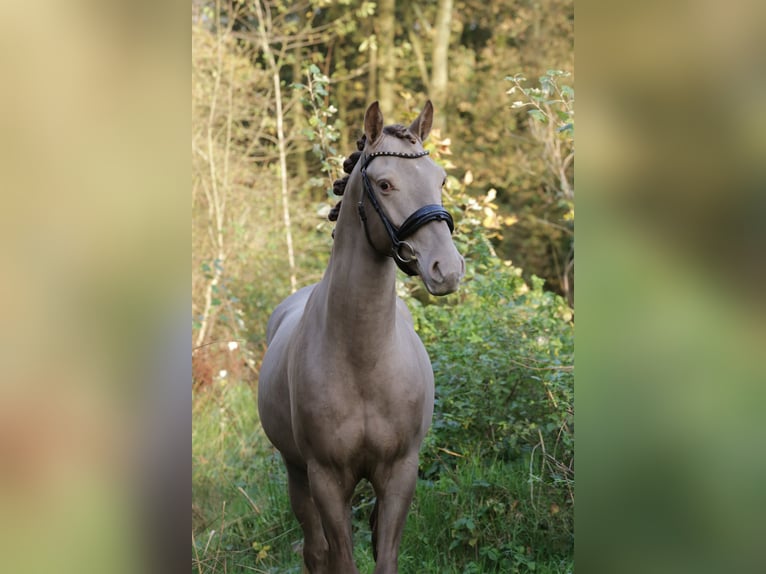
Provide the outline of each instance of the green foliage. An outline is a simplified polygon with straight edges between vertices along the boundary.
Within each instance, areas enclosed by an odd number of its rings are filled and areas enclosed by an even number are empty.
[[[249,386],[222,378],[214,386],[195,391],[193,407],[192,452],[193,467],[192,474],[192,550],[193,572],[246,572],[266,564],[298,564],[290,543],[301,537],[300,530],[290,511],[286,478],[281,460],[274,452],[260,429],[254,396]]]
[[[534,276],[527,283],[520,269],[497,256],[488,238],[493,232],[497,210],[492,193],[475,199],[467,195],[464,184],[453,178],[448,182],[445,203],[453,212],[457,225],[454,240],[466,258],[467,275],[459,293],[442,299],[423,297],[415,279],[408,283],[408,301],[419,334],[430,354],[436,381],[435,417],[421,453],[421,475],[425,489],[477,504],[469,509],[460,504],[444,542],[453,560],[460,552],[475,557],[478,570],[463,570],[515,572],[533,569],[535,551],[545,555],[543,562],[570,554],[573,545],[574,467],[574,371],[574,313],[563,298],[543,288],[544,281]],[[515,500],[523,509],[511,518],[500,512],[497,522],[492,519],[503,505]],[[511,485],[498,478],[497,467],[517,477]],[[545,541],[535,538],[539,528],[545,528]],[[433,154],[440,160],[439,148]]]
[[[330,78],[321,72],[318,66],[312,63],[305,68],[306,83],[293,83],[292,88],[302,95],[301,101],[309,111],[308,127],[303,130],[305,137],[312,145],[312,153],[319,159],[321,171],[326,175],[329,185],[324,185],[328,196],[332,195],[332,183],[336,178],[342,167],[343,157],[338,151],[336,144],[340,138],[340,133],[335,116],[339,110],[334,106],[328,103]],[[312,178],[311,183],[322,185],[317,178]]]
[[[567,72],[556,70],[549,70],[539,78],[540,87],[525,87],[526,78],[521,74],[505,77],[514,84],[506,93],[510,95],[520,94],[525,98],[514,101],[512,105],[513,109],[533,107],[527,111],[532,118],[543,123],[551,122],[558,126],[557,132],[562,134],[570,140],[574,139],[574,91],[569,85],[559,85],[558,79],[570,76]]]
[[[192,560],[194,573],[301,572],[300,546],[303,535],[290,510],[285,473],[280,457],[272,450],[259,427],[253,392],[247,384],[221,379],[215,385],[194,392],[194,423],[192,437],[193,475],[193,529]],[[454,460],[433,480],[420,480],[403,535],[400,560],[401,574],[461,574],[465,572],[498,573],[528,572],[561,573],[572,572],[571,512],[556,496],[541,493],[530,499],[528,459],[511,462],[471,454]],[[374,499],[370,485],[364,481],[357,490],[353,503],[355,558],[363,573],[373,569],[368,519]]]
[[[458,459],[452,468],[441,473],[437,479],[431,481],[421,480],[403,538],[403,545],[409,554],[429,556],[433,562],[428,572],[527,572],[533,570],[541,572],[572,572],[572,545],[571,514],[562,513],[551,497],[533,502],[529,499],[527,470],[522,461],[511,463],[470,455]],[[445,549],[439,554],[427,551],[430,546]],[[433,528],[438,523],[442,528]]]
[[[535,488],[558,497],[560,503],[573,504],[573,369],[574,337],[571,310],[561,298],[542,289],[542,281],[536,278],[530,287],[521,277],[521,271],[496,259],[488,259],[472,266],[478,270],[449,304],[424,305],[415,298],[410,302],[418,331],[431,355],[436,381],[436,405],[432,429],[426,440],[422,458],[423,477],[436,479],[461,456],[488,457],[502,461],[530,460],[530,480]]]
[[[518,457],[539,442],[538,430],[553,445],[560,430],[571,427],[573,335],[571,312],[561,298],[542,290],[542,281],[536,280],[530,289],[520,276],[520,271],[497,262],[480,275],[476,275],[452,305],[424,305],[412,302],[418,330],[429,349],[437,381],[437,410],[430,442],[453,450],[473,451],[506,459]]]
[[[531,154],[522,159],[523,163],[530,163],[527,169],[537,172],[532,186],[521,180],[514,182],[514,193],[501,194],[501,204],[516,215],[513,227],[506,228],[497,240],[499,251],[511,256],[517,264],[525,270],[527,279],[536,274],[546,280],[546,287],[564,296],[571,306],[574,302],[574,90],[561,82],[571,74],[558,70],[549,70],[539,78],[539,86],[528,87],[523,73],[504,78],[513,84],[505,93],[516,98],[508,108],[525,114],[518,128],[526,128],[535,146]],[[538,166],[533,168],[530,161]]]

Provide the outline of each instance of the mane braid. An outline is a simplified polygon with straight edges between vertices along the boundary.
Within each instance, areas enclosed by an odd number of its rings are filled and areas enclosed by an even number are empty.
[[[383,131],[385,134],[394,136],[398,138],[408,140],[412,145],[416,144],[420,141],[406,126],[399,124],[392,124],[384,127]]]
[[[383,127],[383,132],[385,134],[409,141],[412,145],[418,143],[419,139],[405,126],[401,124],[394,124]],[[347,159],[343,162],[343,169],[346,174],[350,174],[360,159],[366,143],[366,135],[364,134],[356,141],[357,151],[351,153]],[[335,180],[333,184],[333,191],[334,195],[343,196],[349,177],[348,175],[342,178]],[[341,202],[340,200],[329,212],[328,217],[329,221],[337,221],[340,212]]]

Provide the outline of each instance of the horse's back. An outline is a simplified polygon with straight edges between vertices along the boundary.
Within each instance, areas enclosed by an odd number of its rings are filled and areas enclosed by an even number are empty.
[[[290,413],[289,392],[287,381],[287,358],[290,341],[301,318],[307,301],[316,284],[302,288],[289,296],[276,307],[268,322],[267,329],[267,350],[260,369],[258,389],[258,404],[262,427],[273,444],[287,457],[293,458],[296,449],[292,433]]]
[[[276,307],[269,319],[267,326],[267,345],[271,345],[275,335],[282,325],[287,321],[286,330],[292,330],[302,314],[305,305],[316,284],[312,284],[297,291],[286,298]]]

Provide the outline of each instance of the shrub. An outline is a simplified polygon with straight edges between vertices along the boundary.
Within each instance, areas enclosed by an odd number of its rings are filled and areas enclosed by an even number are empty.
[[[429,448],[471,451],[482,455],[512,459],[531,453],[534,446],[545,447],[547,453],[568,465],[573,455],[573,329],[571,310],[559,296],[542,290],[542,280],[534,278],[530,287],[520,276],[520,270],[498,261],[481,274],[473,277],[450,305],[425,305],[414,299],[411,304],[419,333],[430,353],[436,379],[436,405],[433,426],[428,441]]]
[[[455,185],[445,204],[455,213],[458,226],[454,240],[466,258],[467,276],[458,294],[439,299],[425,297],[415,281],[404,283],[417,330],[429,352],[435,376],[436,392],[434,419],[421,454],[421,476],[424,488],[442,492],[445,484],[465,474],[467,468],[484,465],[471,471],[477,480],[458,480],[459,489],[477,504],[454,518],[449,534],[450,552],[464,551],[467,556],[475,556],[485,570],[497,558],[497,568],[507,571],[525,570],[518,560],[568,555],[573,547],[574,461],[573,399],[574,395],[574,333],[573,312],[562,297],[543,289],[544,281],[534,276],[526,283],[519,268],[497,257],[489,241],[486,217],[493,213],[493,196],[470,199]],[[507,510],[515,503],[503,495],[483,496],[493,489],[513,496],[523,510],[514,511],[514,526],[475,530],[470,525],[487,524],[487,519],[500,505]],[[526,484],[510,486],[507,481],[486,479],[498,475],[497,468],[526,476]],[[490,523],[508,524],[506,517]],[[500,565],[510,559],[515,566]]]

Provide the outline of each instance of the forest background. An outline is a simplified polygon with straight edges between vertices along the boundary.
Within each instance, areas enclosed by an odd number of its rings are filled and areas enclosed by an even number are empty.
[[[574,3],[566,0],[491,2],[448,0],[407,2],[328,1],[278,2],[193,2],[192,25],[192,282],[194,409],[193,452],[193,561],[196,571],[294,571],[300,534],[289,512],[283,473],[257,422],[252,394],[265,344],[265,324],[273,307],[293,289],[320,279],[333,243],[327,214],[336,201],[331,182],[341,175],[342,158],[354,150],[367,104],[378,99],[387,121],[410,122],[430,97],[437,113],[427,148],[449,173],[444,200],[459,225],[454,239],[467,260],[466,284],[458,295],[437,302],[413,280],[400,278],[399,292],[408,301],[432,359],[437,380],[437,412],[421,461],[421,479],[403,544],[402,569],[413,572],[568,571],[572,568],[574,484],[573,460],[574,144]],[[355,499],[354,516],[360,539],[358,563],[370,562],[364,522],[372,494],[362,488]]]

